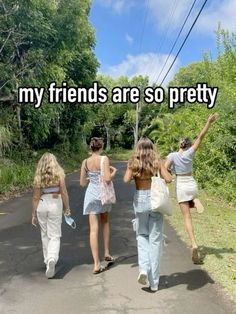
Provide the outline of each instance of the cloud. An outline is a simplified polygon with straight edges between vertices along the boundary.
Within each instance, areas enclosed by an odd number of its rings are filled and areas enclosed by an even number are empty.
[[[192,0],[180,0],[182,1],[168,0],[165,1],[161,0],[150,0],[145,4],[148,5],[149,13],[153,20],[159,30],[164,30],[167,32],[179,30],[183,22],[189,11],[192,4]],[[206,34],[213,35],[213,31],[216,30],[219,22],[221,23],[222,27],[227,29],[231,31],[236,31],[235,11],[236,12],[236,0],[215,0],[217,1],[212,1],[209,5],[205,6],[194,28],[196,31]],[[191,25],[198,12],[203,2],[198,3],[193,10],[188,22],[190,26]],[[188,25],[186,29],[189,29]]]
[[[126,56],[125,60],[123,60],[120,64],[108,67],[103,73],[111,76],[115,78],[122,76],[127,76],[130,78],[137,75],[149,76],[150,80],[150,84],[156,82],[158,76],[167,56],[166,54],[144,53],[135,56],[130,54]],[[165,81],[164,84],[165,85],[172,79],[178,68],[179,62],[177,61],[170,72]],[[174,56],[171,56],[168,61],[166,67],[158,81],[160,83],[166,72],[166,71],[173,60]]]
[[[128,33],[126,33],[125,38],[129,44],[133,44],[134,38],[133,40],[133,36],[132,38]]]
[[[129,10],[134,4],[134,1],[132,0],[126,1],[128,0],[94,0],[97,2],[101,5],[108,8],[111,8],[115,13],[120,14],[124,12]]]
[[[217,1],[213,1],[210,7],[208,7],[200,17],[198,22],[197,29],[203,31],[208,31],[210,32],[216,30],[218,26],[219,21],[220,23],[222,28],[226,29],[230,31],[236,31],[236,21],[235,17],[236,7],[236,1],[234,0],[223,0],[217,3]]]

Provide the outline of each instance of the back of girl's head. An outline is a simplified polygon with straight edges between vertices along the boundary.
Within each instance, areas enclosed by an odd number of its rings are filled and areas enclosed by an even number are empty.
[[[100,138],[96,137],[92,137],[90,141],[90,149],[94,152],[98,151],[103,148],[103,140]]]
[[[149,138],[145,137],[141,137],[136,145],[135,150],[137,152],[147,152],[151,150],[153,151],[154,150],[154,146],[152,141]]]
[[[150,139],[146,137],[145,137],[140,138],[140,139],[136,145],[133,156],[130,159],[128,164],[130,169],[132,170],[134,178],[135,177],[148,176],[152,176],[157,172],[159,165],[159,159],[153,143]]]
[[[182,138],[180,141],[179,145],[181,149],[185,149],[190,148],[192,144],[191,143],[190,139],[188,138]]]
[[[61,177],[64,177],[64,172],[57,161],[56,157],[52,154],[50,153],[46,153],[44,154],[43,154],[39,161],[37,165],[36,171],[34,179],[34,186],[39,187],[43,187],[48,186],[55,185],[59,184]]]

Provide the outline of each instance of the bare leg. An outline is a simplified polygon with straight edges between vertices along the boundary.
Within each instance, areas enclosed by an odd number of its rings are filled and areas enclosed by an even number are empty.
[[[98,222],[98,218],[96,214],[91,214],[89,215],[90,233],[90,245],[94,262],[94,271],[98,270],[100,267],[100,261],[98,251],[98,228],[99,230]]]
[[[102,231],[103,236],[104,248],[104,255],[105,257],[109,257],[110,256],[109,247],[109,238],[110,234],[109,221],[109,213],[105,212],[107,213],[101,213],[100,215]]]
[[[180,209],[181,209],[184,220],[185,227],[188,234],[189,238],[190,239],[192,248],[196,248],[198,247],[196,241],[194,234],[192,223],[191,215],[190,213],[189,202],[181,202],[180,204],[179,202]]]

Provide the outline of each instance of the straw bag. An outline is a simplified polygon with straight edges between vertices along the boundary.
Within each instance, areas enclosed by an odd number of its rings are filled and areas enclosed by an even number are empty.
[[[100,165],[101,173],[99,177],[100,192],[100,196],[102,204],[103,205],[108,204],[112,204],[116,203],[116,197],[113,183],[111,180],[109,183],[104,180],[104,156],[102,156]]]

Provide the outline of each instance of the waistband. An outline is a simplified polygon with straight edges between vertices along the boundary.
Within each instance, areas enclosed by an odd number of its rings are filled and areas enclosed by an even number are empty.
[[[139,189],[141,190],[136,190],[135,194],[138,195],[150,195],[151,191],[151,189],[145,189],[143,190]]]
[[[44,193],[46,194],[42,194],[40,198],[43,199],[51,199],[49,200],[53,199],[56,199],[61,198],[61,194],[57,193]]]

